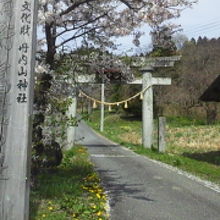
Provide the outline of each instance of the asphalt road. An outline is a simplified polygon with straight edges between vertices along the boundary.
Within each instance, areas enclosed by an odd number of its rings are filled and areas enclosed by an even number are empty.
[[[153,162],[144,156],[140,156],[122,147],[116,145],[92,131],[83,121],[77,129],[77,138],[81,144],[87,146],[92,160],[95,164],[97,170],[102,178],[104,186],[110,196],[111,220],[220,220],[220,193],[206,187],[199,183],[179,174],[172,170]]]

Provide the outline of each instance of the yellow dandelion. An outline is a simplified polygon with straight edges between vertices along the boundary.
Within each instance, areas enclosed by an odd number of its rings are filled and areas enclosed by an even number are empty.
[[[51,211],[52,209],[53,211],[53,207],[51,206],[47,208]]]
[[[88,187],[84,186],[82,186],[82,189],[87,190],[88,190]]]
[[[98,207],[95,205],[90,206],[94,209],[96,209]]]
[[[101,216],[102,214],[102,212],[100,211],[96,213],[97,216]]]
[[[100,194],[97,193],[96,195],[98,199],[99,198],[100,199],[101,198]]]
[[[47,216],[44,214],[41,216],[44,218]]]

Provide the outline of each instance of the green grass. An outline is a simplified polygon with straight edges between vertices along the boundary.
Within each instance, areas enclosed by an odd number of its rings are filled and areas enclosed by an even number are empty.
[[[201,120],[185,117],[175,116],[177,117],[167,117],[167,121],[169,124],[169,126],[174,127],[178,127],[193,126],[204,125],[206,124],[205,120]]]
[[[85,149],[85,148],[78,146],[69,151],[65,152],[64,158],[62,163],[58,168],[43,170],[37,178],[37,187],[31,192],[30,215],[30,220],[66,220],[70,219],[89,220],[103,220],[108,219],[106,212],[106,196],[103,189],[100,184],[100,180],[98,176],[94,171],[94,167],[88,159],[88,154]]]
[[[106,113],[105,120],[105,129],[102,134],[113,141],[127,147],[137,153],[148,156],[148,157],[177,167],[185,171],[189,172],[202,178],[220,184],[220,160],[219,137],[220,139],[219,131],[220,127],[219,124],[212,126],[207,126],[203,124],[203,121],[194,120],[180,117],[167,119],[168,128],[167,135],[167,149],[166,153],[161,153],[157,152],[157,130],[154,131],[154,149],[152,150],[143,148],[141,144],[141,121],[133,118],[130,120],[114,113]],[[88,122],[95,130],[99,131],[99,112],[95,111],[89,118]]]
[[[179,155],[170,154],[166,153],[160,153],[154,150],[146,149],[139,145],[140,146],[135,146],[128,143],[126,143],[122,144],[135,152],[139,154],[148,156],[149,158],[157,160],[168,164],[179,168],[185,171],[189,172],[202,178],[220,184],[220,167],[204,162],[195,160],[190,158]]]

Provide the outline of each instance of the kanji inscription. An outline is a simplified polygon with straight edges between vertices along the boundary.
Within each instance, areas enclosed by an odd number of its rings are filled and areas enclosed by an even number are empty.
[[[31,6],[30,2],[26,1],[25,0],[21,6],[21,16],[20,20],[21,24],[20,29],[20,37],[21,35],[23,40],[22,42],[18,47],[19,54],[18,65],[18,73],[17,71],[18,78],[17,89],[18,87],[17,99],[16,99],[19,104],[27,103],[27,93],[26,93],[28,86],[28,72],[27,65],[29,62],[28,54],[30,47],[27,40],[26,40],[25,36],[29,37],[30,36],[31,24]]]

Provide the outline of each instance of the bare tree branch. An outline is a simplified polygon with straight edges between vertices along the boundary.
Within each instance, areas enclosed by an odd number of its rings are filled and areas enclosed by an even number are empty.
[[[58,48],[70,41],[76,39],[85,35],[101,27],[95,27],[93,28],[92,28],[82,33],[77,35],[73,35],[73,36],[67,39],[55,47]]]

